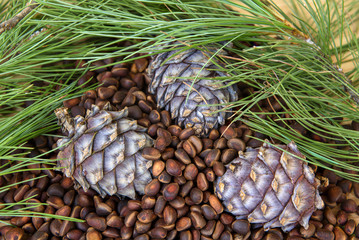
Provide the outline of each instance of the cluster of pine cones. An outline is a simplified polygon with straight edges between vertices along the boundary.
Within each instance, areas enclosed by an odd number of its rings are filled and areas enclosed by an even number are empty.
[[[101,196],[112,195],[124,196],[134,199],[143,194],[146,186],[152,179],[152,162],[142,156],[144,147],[149,147],[156,143],[147,133],[149,125],[143,117],[156,118],[159,111],[153,111],[155,102],[151,97],[141,95],[134,90],[122,97],[121,92],[114,89],[111,96],[119,98],[126,103],[119,106],[113,106],[105,103],[100,108],[89,102],[86,114],[71,117],[67,108],[56,109],[56,115],[66,137],[57,141],[60,148],[58,165],[67,177],[72,177],[78,187],[85,189],[94,188]],[[318,191],[319,180],[315,178],[313,170],[302,160],[304,156],[300,153],[294,143],[284,146],[275,146],[267,142],[261,147],[239,151],[239,157],[226,165],[226,173],[216,180],[214,192],[230,212],[240,218],[246,218],[252,223],[265,226],[265,228],[278,227],[289,230],[299,223],[307,228],[310,216],[318,208],[324,207]],[[208,57],[212,53],[194,49],[179,52],[169,48],[177,46],[166,46],[168,51],[154,56],[149,65],[147,78],[148,92],[154,95],[158,108],[167,110],[170,114],[170,120],[184,128],[194,128],[196,136],[207,136],[211,130],[223,125],[231,113],[222,109],[223,105],[238,101],[238,86],[228,84],[229,80],[222,80],[228,76],[217,67],[224,66],[220,60],[210,61]],[[131,106],[134,102],[138,103],[144,115],[136,116],[137,108]],[[99,90],[98,95],[106,95],[110,90]],[[121,75],[121,67],[117,67],[114,73]],[[123,80],[120,85],[132,84]],[[219,53],[224,56],[228,53],[223,50]]]

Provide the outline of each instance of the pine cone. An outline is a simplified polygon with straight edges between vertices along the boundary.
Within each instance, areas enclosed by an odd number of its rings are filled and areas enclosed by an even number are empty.
[[[144,188],[152,179],[149,169],[153,163],[141,157],[141,149],[148,147],[153,145],[153,141],[145,132],[147,128],[137,125],[137,121],[127,118],[128,112],[127,108],[120,111],[109,111],[109,105],[105,106],[101,112],[98,107],[93,105],[91,111],[88,111],[85,118],[79,115],[74,118],[70,117],[67,108],[58,108],[55,112],[63,131],[68,136],[57,141],[57,146],[63,146],[58,154],[58,165],[67,177],[75,178],[77,187],[82,186],[85,191],[91,187],[97,191],[103,198],[106,194],[113,195],[122,195],[134,199],[137,192],[144,195]]]
[[[208,60],[208,56],[212,56],[215,51],[206,53],[206,56],[202,51],[195,49],[189,49],[180,53],[177,50],[161,53],[153,57],[148,69],[148,74],[151,79],[149,86],[149,92],[156,96],[158,106],[165,109],[171,113],[171,117],[182,127],[193,127],[197,135],[207,135],[210,130],[218,127],[218,124],[223,125],[229,114],[223,111],[217,112],[223,108],[222,106],[208,106],[214,104],[228,104],[226,103],[237,101],[238,97],[236,85],[225,87],[229,81],[219,81],[213,77],[228,77],[226,74],[218,70],[213,70],[218,68],[215,64]],[[195,77],[198,77],[191,90],[191,86]],[[222,49],[219,54],[224,55],[228,54]],[[186,99],[188,91],[191,91],[187,103]]]
[[[306,163],[297,157],[304,158],[293,141],[286,146],[278,146],[286,151],[285,152],[264,142],[262,147],[255,149],[248,148],[246,152],[228,164],[226,173],[215,181],[215,191],[218,197],[222,200],[228,211],[241,219],[248,218],[249,222],[264,226],[265,229],[280,227],[285,231],[290,231],[298,222],[307,229],[309,220],[314,211],[323,207],[324,204],[318,192],[319,180],[315,178],[313,170]]]

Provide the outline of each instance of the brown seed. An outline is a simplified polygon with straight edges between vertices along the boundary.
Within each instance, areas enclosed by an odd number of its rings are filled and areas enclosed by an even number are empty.
[[[127,214],[124,220],[124,223],[126,227],[133,227],[136,221],[137,221],[137,217],[138,213],[137,211],[132,211],[128,214]]]
[[[68,99],[70,100],[65,100],[63,103],[64,107],[68,108],[72,108],[74,106],[79,104],[81,100],[79,97],[78,98]]]
[[[122,226],[120,230],[121,232],[121,237],[122,239],[126,239],[126,240],[131,238],[133,230],[133,228],[129,228],[125,226],[123,226],[123,228]]]
[[[191,211],[190,213],[190,217],[194,227],[196,228],[194,229],[201,229],[206,226],[206,221],[203,217],[199,212]]]
[[[196,184],[197,182],[197,187],[202,191],[206,191],[209,187],[208,181],[207,180],[205,174],[201,172],[197,175]]]
[[[187,230],[188,231],[184,231],[180,233],[179,239],[182,240],[193,240],[193,239],[191,231]]]
[[[134,240],[148,240],[151,238],[146,234],[142,234],[134,238]]]
[[[81,219],[85,219],[88,214],[94,211],[93,210],[93,209],[89,207],[85,207],[81,209],[80,214]]]
[[[240,139],[236,138],[233,138],[229,140],[228,139],[227,146],[228,144],[228,148],[234,149],[238,152],[239,151],[244,151],[246,146],[244,141]]]
[[[63,199],[65,204],[68,205],[72,205],[73,202],[75,198],[75,190],[72,189],[72,190],[66,192]]]
[[[221,153],[219,149],[215,149],[211,150],[205,158],[204,162],[205,162],[208,167],[212,167],[215,161],[218,161],[220,159]]]
[[[138,124],[146,128],[149,128],[151,124],[149,120],[146,118],[140,118],[142,119],[138,119],[137,122]]]
[[[167,230],[163,229],[165,228],[160,227],[156,227],[154,228],[148,232],[149,236],[154,239],[158,239],[165,238],[167,235]]]
[[[215,161],[213,165],[213,170],[215,174],[215,175],[220,177],[224,175],[226,169],[225,168],[223,163],[219,161]]]
[[[300,228],[300,234],[305,238],[309,238],[313,236],[315,232],[316,229],[314,225],[313,224],[309,224],[308,228],[306,229],[303,227]]]
[[[216,222],[217,221],[212,220],[211,221],[207,221],[206,225],[205,226],[205,227],[200,230],[201,234],[205,236],[211,236],[215,228]]]
[[[158,177],[158,181],[162,183],[170,183],[171,179],[171,175],[168,174],[167,171],[163,171]]]
[[[162,152],[161,156],[163,160],[166,160],[174,158],[175,154],[174,156],[174,149],[172,148],[167,148]]]
[[[264,233],[265,233],[263,227],[261,228],[254,230],[252,234],[251,235],[251,239],[254,240],[259,240],[263,239]]]
[[[175,154],[176,158],[182,162],[182,163],[187,165],[191,163],[191,159],[190,158],[186,152],[185,150],[181,149],[177,149],[175,152]]]
[[[337,240],[344,240],[348,239],[348,237],[345,233],[339,226],[335,226],[334,228],[334,232],[335,238]]]
[[[187,181],[182,187],[181,185],[180,193],[179,193],[181,197],[183,197],[187,196],[188,192],[189,193],[193,186],[193,181]]]
[[[86,111],[84,107],[82,106],[75,106],[71,108],[71,116],[74,117],[79,116],[77,115],[84,116],[85,116]]]
[[[335,236],[334,233],[328,230],[324,229],[317,229],[316,233],[315,234],[316,237],[321,240],[334,240]]]
[[[115,104],[121,104],[126,97],[126,95],[127,95],[125,91],[116,91],[113,96],[112,99],[112,103]]]
[[[219,239],[221,235],[224,230],[225,227],[224,226],[220,221],[217,221],[214,231],[212,235],[212,238],[215,239]]]
[[[147,195],[144,195],[142,198],[141,205],[142,209],[151,209],[155,206],[156,200],[156,198],[155,197],[151,197]]]
[[[317,210],[315,211],[314,211],[311,217],[312,220],[320,221],[320,223],[323,219],[324,214],[322,210]]]
[[[142,210],[137,216],[138,220],[142,222],[143,223],[149,223],[153,221],[155,218],[156,220],[156,216],[152,210]]]
[[[356,202],[354,200],[350,199],[348,199],[344,200],[341,204],[341,209],[347,212],[348,213],[352,213],[356,212],[357,206]]]
[[[122,218],[116,215],[113,215],[109,217],[106,219],[107,224],[109,227],[120,228],[124,225],[123,220]]]
[[[156,203],[154,208],[154,212],[158,217],[162,216],[162,213],[166,205],[166,201],[163,196],[159,196],[156,201]]]
[[[96,213],[100,216],[105,216],[109,215],[112,211],[113,210],[110,206],[105,203],[101,202],[96,205]]]
[[[55,209],[59,209],[64,206],[64,204],[63,200],[59,197],[54,196],[50,196],[46,202],[51,206],[55,208]]]
[[[149,114],[149,119],[151,122],[152,123],[156,123],[160,122],[161,119],[160,114],[157,110],[152,110]]]
[[[15,190],[14,195],[14,201],[17,202],[21,201],[23,198],[25,194],[30,188],[30,186],[26,184],[19,187],[19,188]]]
[[[79,194],[78,197],[78,205],[80,205],[82,207],[93,207],[94,205],[93,199],[89,196],[85,194]]]
[[[213,147],[213,141],[210,139],[205,139],[207,138],[203,139],[202,138],[203,148],[205,150],[212,149]],[[202,155],[199,156],[203,157]]]
[[[38,230],[44,222],[44,219],[42,218],[32,217],[32,222],[35,228]]]
[[[228,140],[232,139],[233,138],[237,137],[237,133],[234,129],[234,128],[227,126],[223,126],[221,127],[220,128],[220,132],[223,137],[224,137]]]
[[[205,163],[200,157],[196,156],[194,159],[194,163],[200,171],[201,170],[202,170],[206,168],[206,164]]]
[[[212,168],[207,168],[204,170],[205,176],[206,174],[206,179],[210,182],[214,182],[214,181],[216,177],[214,172]]]
[[[179,219],[176,223],[176,230],[179,231],[183,231],[190,228],[192,224],[191,219],[188,217],[183,217]]]
[[[152,108],[150,104],[143,100],[140,100],[138,103],[139,108],[145,113],[149,114],[153,109]]]
[[[195,146],[188,140],[185,140],[183,143],[183,148],[191,158],[194,158],[196,155],[197,154]]]
[[[193,128],[186,128],[182,130],[179,135],[179,139],[181,140],[185,140],[189,138],[190,136],[194,135],[195,132]]]
[[[237,157],[238,155],[237,151],[234,149],[227,149],[223,150],[221,157],[221,162],[222,160],[223,164],[227,164],[229,163]]]
[[[189,211],[189,208],[186,204],[183,208],[177,209],[176,208],[177,214],[177,218],[180,218],[186,215]]]
[[[192,164],[187,165],[184,171],[184,175],[185,179],[189,180],[191,181],[196,179],[198,173],[198,169],[195,164],[191,163]]]
[[[136,101],[136,98],[132,93],[128,92],[126,96],[122,102],[121,105],[121,107],[126,107],[126,106],[128,107],[134,105]]]
[[[47,240],[49,236],[49,234],[45,232],[41,231],[39,231],[35,232],[31,237],[30,240]],[[14,238],[20,240],[24,238]]]
[[[164,209],[163,214],[163,218],[166,224],[169,225],[174,224],[177,219],[176,220],[177,213],[176,215],[176,211],[173,207],[169,206],[166,206]]]
[[[166,146],[169,146],[170,145],[172,141],[172,137],[170,132],[162,128],[158,128],[157,131],[157,136],[162,137],[166,140]]]
[[[170,125],[167,129],[173,136],[177,136],[177,138],[180,134],[182,130],[181,127],[180,127],[177,125]]]
[[[160,152],[164,151],[164,149],[168,146],[166,142],[168,141],[163,137],[159,137],[155,140],[154,147],[156,148],[160,151],[162,151]]]
[[[80,239],[81,235],[82,237],[83,232],[81,230],[77,229],[72,229],[74,230],[69,231],[66,235],[67,238],[71,240],[76,240]]]
[[[107,228],[103,233],[102,231],[103,236],[110,238],[119,238],[120,236],[120,231],[118,229],[112,228]]]
[[[348,214],[344,211],[340,210],[339,212],[338,210],[337,217],[337,222],[339,225],[343,225],[347,222],[348,218]]]
[[[137,120],[141,119],[143,114],[140,108],[136,105],[132,106],[129,106],[128,109],[128,117],[133,119]]]
[[[190,192],[190,197],[194,205],[195,204],[200,204],[203,200],[203,193],[200,189],[195,187],[196,188],[192,188]]]
[[[218,216],[216,212],[212,207],[207,204],[205,204],[201,206],[201,209],[202,213],[207,220],[212,220],[217,219]]]
[[[86,239],[97,240],[101,240],[102,238],[101,233],[100,233],[93,228],[89,228],[87,231],[86,235]]]
[[[214,143],[214,147],[215,149],[219,149],[222,150],[227,148],[227,141],[226,139],[222,137],[223,138],[217,139]]]
[[[161,122],[167,127],[169,127],[171,122],[171,117],[169,112],[165,110],[163,110],[163,112],[162,110],[160,114],[161,116]]]
[[[324,215],[328,222],[334,225],[335,223],[336,225],[336,218],[331,208],[327,207],[326,207],[324,211]]]
[[[209,134],[209,138],[212,140],[215,140],[219,138],[220,134],[218,130],[214,129],[212,129]]]
[[[222,213],[220,216],[220,220],[224,225],[228,225],[232,223],[234,221],[234,217],[231,215],[227,213]]]
[[[96,230],[103,231],[106,229],[107,225],[106,226],[106,221],[104,217],[100,217],[98,216],[94,213],[91,213],[86,216],[86,221],[89,225],[90,226],[96,229]]]
[[[182,174],[181,164],[177,161],[172,159],[168,159],[166,162],[166,171],[171,175],[177,177],[177,176],[181,176]]]
[[[170,183],[164,188],[163,192],[163,196],[166,201],[170,201],[175,199],[179,191],[179,185],[176,183]]]
[[[54,219],[50,224],[50,230],[52,234],[58,237],[60,236],[60,230],[62,223],[62,221],[58,219]]]
[[[150,183],[146,185],[145,190],[145,194],[149,196],[155,196],[159,191],[161,186],[159,180],[155,179],[153,179]]]
[[[346,193],[351,192],[352,186],[353,186],[353,182],[349,180],[345,179],[343,180],[341,180],[337,185],[341,188],[342,188],[343,193]]]
[[[114,89],[106,87],[99,87],[97,91],[98,92],[98,96],[99,98],[104,100],[109,98],[113,96],[114,95],[116,91]]]
[[[131,79],[125,78],[121,78],[120,80],[120,84],[122,88],[128,89],[132,89],[130,88],[135,87],[136,84]]]
[[[203,144],[200,138],[194,135],[193,135],[189,137],[187,141],[188,141],[193,145],[195,149],[197,154],[201,152],[203,148]]]
[[[353,219],[349,219],[345,225],[344,227],[344,231],[348,236],[349,234],[349,236],[353,234],[355,230],[355,226],[356,224],[354,220]]]
[[[22,217],[15,217],[11,218],[10,222],[11,224],[16,226],[21,227],[31,220],[31,218],[29,217],[24,216]]]
[[[141,201],[137,200],[130,200],[127,202],[127,206],[130,211],[136,211],[141,209]]]
[[[152,223],[143,223],[139,221],[136,221],[135,225],[135,229],[137,233],[141,234],[142,233],[146,233],[150,230],[151,226]]]
[[[159,176],[161,174],[165,167],[165,163],[164,162],[160,160],[155,160],[157,161],[154,161],[152,168],[152,175],[155,177]]]
[[[171,202],[170,200],[169,204],[176,209],[177,209],[181,208],[185,206],[185,201],[182,197],[178,196],[173,200]]]
[[[55,212],[56,215],[62,216],[66,216],[66,217],[70,216],[71,211],[71,207],[65,205],[65,206],[62,207]]]
[[[331,202],[337,202],[340,197],[342,194],[343,193],[341,188],[337,186],[332,186],[334,187],[329,188],[327,192],[328,200]]]
[[[70,221],[63,221],[59,231],[59,235],[62,237],[72,229],[75,228],[75,223]]]
[[[142,150],[142,156],[148,160],[157,160],[161,158],[161,154],[159,150],[156,149],[151,147],[147,147]]]
[[[221,214],[223,211],[223,206],[218,198],[213,194],[212,193],[209,197],[209,202],[210,206],[214,208],[214,210],[218,213],[216,214]]]
[[[2,239],[11,240],[20,240],[25,239],[25,234],[23,229],[19,228],[10,228],[3,234],[4,233],[0,234],[5,238]]]

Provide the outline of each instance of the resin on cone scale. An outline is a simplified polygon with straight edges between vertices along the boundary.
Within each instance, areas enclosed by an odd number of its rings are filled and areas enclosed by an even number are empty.
[[[158,106],[170,112],[171,116],[179,126],[185,128],[192,127],[197,135],[206,136],[210,130],[224,124],[229,115],[228,110],[224,111],[222,106],[217,105],[222,104],[227,107],[230,102],[238,101],[237,84],[230,85],[229,75],[221,70],[217,65],[224,65],[221,62],[211,58],[217,50],[219,55],[229,55],[226,51],[209,47],[205,50],[203,49],[199,50],[194,48],[183,51],[175,50],[164,52],[154,56],[149,64],[148,73],[151,80],[148,91],[156,96]],[[172,46],[164,45],[163,48],[169,48]]]
[[[94,189],[103,197],[107,195],[111,195],[126,196],[132,199],[136,198],[136,192],[142,195],[145,187],[152,179],[149,169],[153,163],[142,157],[142,149],[153,145],[153,140],[145,133],[147,129],[139,125],[136,120],[128,118],[128,108],[118,111],[111,111],[109,103],[101,111],[96,105],[92,105],[92,109],[87,112],[85,118],[79,115],[71,119],[67,108],[60,108],[54,111],[66,137],[58,140],[57,145],[61,147],[58,156],[58,167],[63,171],[66,176],[74,179],[77,187],[82,186],[85,191],[90,188]]]
[[[284,231],[288,231],[298,224],[300,224],[307,229],[310,217],[315,210],[323,208],[324,204],[319,194],[318,188],[320,184],[313,171],[306,162],[300,159],[304,157],[297,148],[296,144],[292,142],[287,145],[273,146],[266,142],[262,147],[254,149],[249,148],[237,158],[226,166],[227,170],[225,174],[216,180],[215,187],[215,192],[222,201],[227,210],[240,219],[248,219],[249,222],[262,226],[267,230],[270,228],[281,227]]]

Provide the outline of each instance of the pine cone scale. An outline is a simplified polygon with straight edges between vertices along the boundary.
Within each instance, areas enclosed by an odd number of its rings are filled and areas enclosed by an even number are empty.
[[[117,112],[109,111],[109,105],[105,106],[103,111],[99,111],[97,106],[93,105],[93,109],[87,113],[86,117],[76,117],[74,120],[70,118],[66,109],[57,109],[56,114],[67,132],[66,126],[76,123],[74,134],[70,135],[66,138],[58,141],[58,145],[71,141],[67,146],[62,146],[58,155],[59,159],[58,164],[62,169],[67,177],[73,177],[76,181],[78,185],[83,187],[85,191],[91,187],[97,191],[103,196],[107,194],[112,195],[114,194],[127,196],[133,199],[136,197],[136,191],[143,194],[145,185],[151,181],[151,176],[149,170],[152,163],[141,156],[140,152],[146,147],[152,146],[153,140],[145,133],[146,128],[137,125],[137,121],[127,118],[128,112],[127,108]],[[140,177],[138,181],[134,178],[136,176]],[[82,129],[79,133],[75,129]]]
[[[285,231],[289,230],[299,223],[307,228],[310,215],[318,208],[323,208],[323,202],[318,193],[319,180],[315,178],[314,173],[304,161],[300,160],[303,156],[298,150],[294,143],[290,143],[287,147],[280,146],[285,149],[282,151],[273,147],[268,144],[264,144],[261,148],[255,149],[248,149],[244,154],[227,165],[227,170],[225,174],[217,180],[215,187],[215,191],[218,196],[223,202],[227,209],[239,218],[247,218],[249,222],[263,225],[266,229],[274,227],[281,227]]]
[[[226,117],[226,113],[219,111],[224,107],[220,106],[208,106],[211,104],[225,104],[232,101],[236,101],[238,98],[236,84],[225,88],[229,81],[222,81],[212,80],[216,77],[228,77],[225,73],[221,72],[218,67],[219,63],[214,63],[212,58],[210,62],[210,57],[214,53],[210,51],[202,51],[195,49],[188,49],[183,51],[175,50],[159,54],[154,57],[148,70],[151,81],[149,85],[149,92],[156,96],[158,106],[165,109],[171,113],[171,117],[182,127],[193,127],[197,135],[207,135],[210,129],[217,127],[220,124],[224,124]],[[222,51],[224,55],[227,52]],[[190,93],[187,99],[188,91]]]

